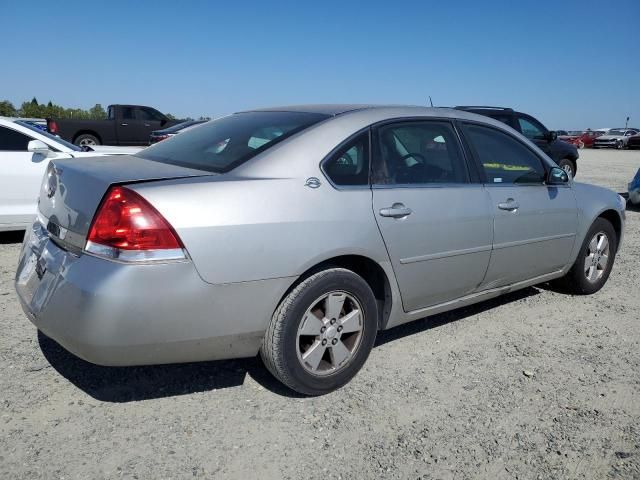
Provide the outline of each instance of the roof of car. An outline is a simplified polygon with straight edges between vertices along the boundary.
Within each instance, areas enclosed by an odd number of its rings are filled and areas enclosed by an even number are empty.
[[[413,115],[418,116],[442,116],[459,118],[478,119],[477,115],[473,112],[446,107],[430,107],[414,105],[380,104],[308,104],[306,105],[296,105],[262,108],[247,110],[237,113],[250,112],[291,112],[314,113],[335,116],[353,112],[378,112],[379,115],[386,110],[395,114],[401,113],[407,116]]]
[[[323,114],[333,116],[339,115],[348,112],[359,110],[375,109],[389,107],[402,107],[405,105],[384,105],[362,104],[304,104],[298,105],[280,106],[247,110],[253,112],[259,111],[268,112],[298,112]]]

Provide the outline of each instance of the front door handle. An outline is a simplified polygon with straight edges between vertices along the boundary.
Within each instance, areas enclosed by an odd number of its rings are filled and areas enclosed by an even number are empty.
[[[519,207],[519,203],[514,200],[513,198],[509,198],[504,202],[498,204],[498,208],[502,210],[513,211],[517,210]]]
[[[121,123],[121,126],[128,126],[128,123]]]
[[[380,209],[379,214],[384,217],[403,218],[411,214],[412,210],[401,203],[395,203],[390,207]]]

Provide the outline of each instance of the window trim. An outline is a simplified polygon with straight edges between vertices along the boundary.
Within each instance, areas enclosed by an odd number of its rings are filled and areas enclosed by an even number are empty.
[[[340,191],[345,190],[354,190],[371,189],[372,164],[372,129],[370,125],[352,134],[331,150],[319,163],[319,167],[323,175],[333,188]],[[338,185],[333,182],[325,168],[325,164],[332,160],[342,149],[355,141],[361,136],[367,134],[368,147],[367,156],[368,168],[367,183],[362,185]]]
[[[548,188],[547,179],[552,166],[529,145],[509,132],[490,124],[472,120],[459,119],[460,129],[460,134],[466,147],[467,147],[474,162],[479,171],[482,182],[485,187],[497,187],[501,188],[508,187],[538,187],[542,186]],[[523,146],[533,154],[540,161],[545,173],[543,183],[489,183],[485,170],[477,155],[474,148],[465,136],[463,128],[465,124],[484,127],[498,132],[508,136]],[[552,185],[552,187],[570,187],[571,181],[565,185]]]
[[[370,175],[369,182],[372,189],[409,188],[447,188],[464,187],[482,184],[482,178],[478,178],[474,179],[476,172],[472,170],[465,146],[466,147],[456,126],[457,118],[443,117],[402,117],[384,120],[371,125],[372,133],[370,139]],[[424,123],[436,123],[447,123],[451,128],[457,140],[458,146],[464,166],[466,177],[464,182],[449,182],[415,183],[380,184],[372,182],[374,165],[380,160],[379,151],[378,135],[380,128],[393,124]]]

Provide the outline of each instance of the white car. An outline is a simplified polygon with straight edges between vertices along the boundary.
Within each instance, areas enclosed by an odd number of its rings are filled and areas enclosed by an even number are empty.
[[[36,214],[37,200],[42,179],[50,159],[56,159],[80,157],[91,157],[107,155],[130,154],[139,151],[140,147],[113,147],[103,146],[90,149],[78,147],[34,126],[24,120],[0,117],[0,231],[22,230],[32,223]]]

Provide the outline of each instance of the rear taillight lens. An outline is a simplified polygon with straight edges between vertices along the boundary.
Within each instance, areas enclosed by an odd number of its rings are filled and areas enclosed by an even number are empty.
[[[169,138],[169,135],[159,135],[151,137],[151,144],[156,143],[166,139]]]
[[[58,134],[59,129],[58,128],[57,122],[56,122],[53,120],[47,120],[47,128],[50,133],[54,134]]]
[[[125,187],[117,186],[111,188],[107,193],[94,217],[87,239],[85,250],[94,254],[113,259],[132,262],[162,260],[173,260],[186,258],[184,248],[177,234],[163,216],[147,201],[137,193]]]

